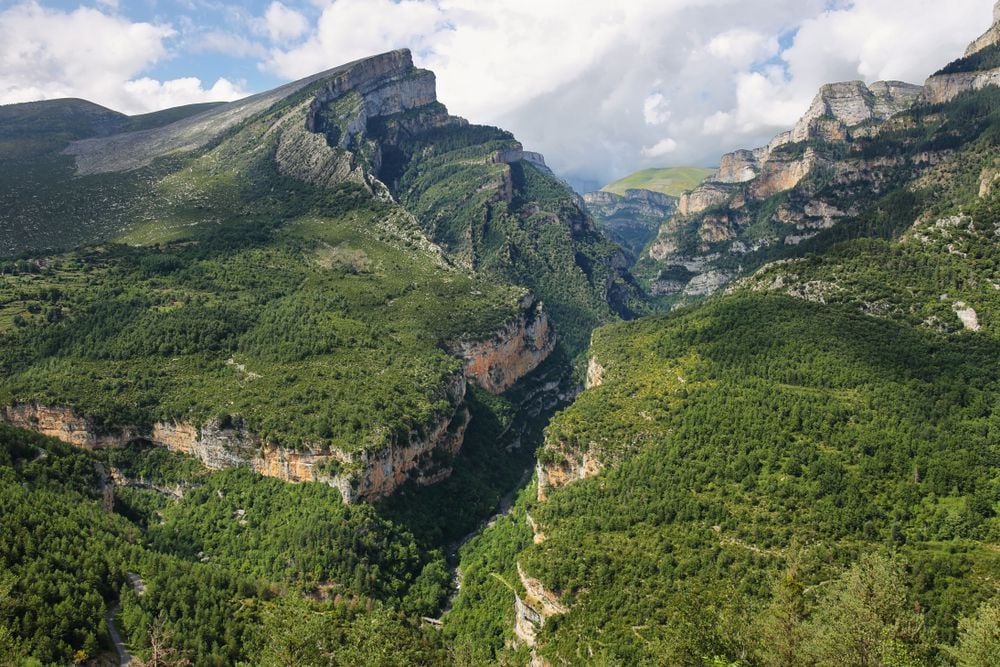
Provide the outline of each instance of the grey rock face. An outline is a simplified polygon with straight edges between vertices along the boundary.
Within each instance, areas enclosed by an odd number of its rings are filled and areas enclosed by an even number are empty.
[[[288,84],[273,90],[213,108],[208,111],[159,128],[72,142],[65,152],[76,157],[77,174],[81,175],[133,170],[150,164],[157,158],[173,153],[194,150],[205,145],[239,123],[263,111],[314,84],[324,81],[330,82],[324,90],[332,90],[347,83],[362,84],[367,80],[412,70],[412,58],[408,50],[399,50],[347,64]],[[423,86],[421,92],[426,93],[428,83],[425,78],[419,85]],[[380,101],[387,107],[395,102],[391,98]],[[433,74],[429,85],[433,88]]]

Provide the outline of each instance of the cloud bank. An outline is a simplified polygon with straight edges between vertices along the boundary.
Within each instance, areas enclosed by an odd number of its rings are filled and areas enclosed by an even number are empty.
[[[139,113],[196,102],[237,99],[247,94],[240,86],[222,77],[207,87],[198,78],[186,77],[162,81],[139,75],[152,65],[167,56],[166,42],[178,34],[169,24],[135,22],[94,8],[80,7],[72,11],[51,10],[33,2],[26,2],[0,12],[0,104],[66,97],[81,97],[129,113]]]
[[[290,0],[221,6],[234,18],[225,25],[194,28],[182,12],[154,22],[130,21],[110,2],[68,12],[45,8],[33,0],[0,12],[0,103],[73,94],[131,112],[208,99],[232,99],[246,92],[221,71],[212,85],[188,76],[159,81],[144,74],[179,48],[243,58],[277,80],[291,80],[364,56],[400,47],[411,47],[419,64],[438,73],[439,98],[460,116],[512,130],[528,147],[544,152],[555,170],[579,183],[597,185],[642,167],[667,164],[713,165],[723,151],[758,145],[796,122],[821,84],[834,81],[896,79],[919,83],[955,56],[990,23],[993,0],[629,0],[619,3],[597,0]]]

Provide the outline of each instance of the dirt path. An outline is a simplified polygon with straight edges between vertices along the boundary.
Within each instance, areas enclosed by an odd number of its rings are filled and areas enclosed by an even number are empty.
[[[106,618],[107,626],[119,659],[119,666],[131,665],[132,657],[115,624],[115,617],[118,613],[121,605],[117,603],[107,610]],[[126,576],[136,593],[141,596],[145,593],[145,584],[139,575],[131,572],[126,572]]]
[[[108,609],[106,617],[107,626],[119,659],[119,665],[123,666],[131,664],[132,658],[125,643],[117,630],[114,619],[121,607],[117,604]]]

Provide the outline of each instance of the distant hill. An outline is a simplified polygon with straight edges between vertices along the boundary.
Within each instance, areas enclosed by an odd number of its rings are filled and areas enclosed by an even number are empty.
[[[639,171],[605,186],[602,190],[623,196],[628,189],[643,189],[678,197],[686,191],[694,189],[705,178],[714,173],[714,169],[698,167],[669,167],[667,168],[652,168]]]

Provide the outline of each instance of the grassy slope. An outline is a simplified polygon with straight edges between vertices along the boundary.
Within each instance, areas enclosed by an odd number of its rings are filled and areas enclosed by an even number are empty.
[[[705,178],[714,172],[714,169],[695,167],[670,167],[668,168],[651,168],[639,171],[616,181],[603,187],[602,190],[622,195],[629,189],[644,189],[663,193],[677,198],[686,191],[693,189]]]

